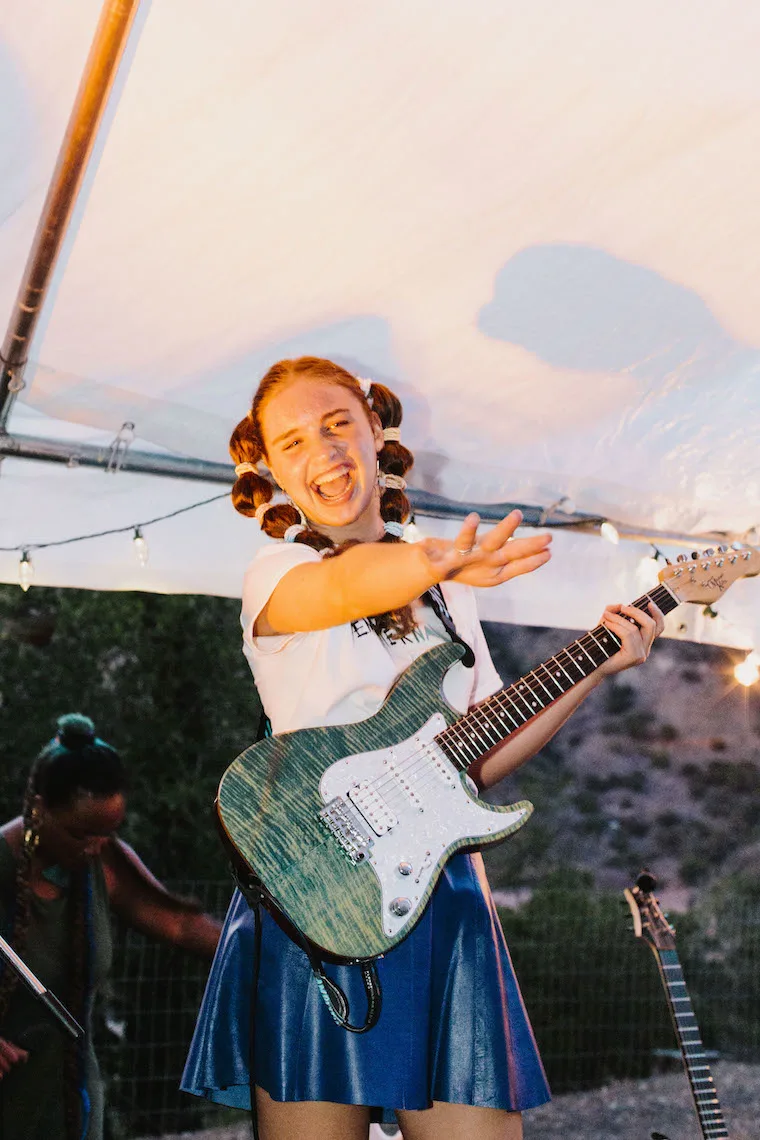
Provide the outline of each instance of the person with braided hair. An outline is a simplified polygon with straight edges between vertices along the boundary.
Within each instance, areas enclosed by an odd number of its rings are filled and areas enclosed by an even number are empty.
[[[385,385],[361,380],[330,360],[305,357],[277,362],[263,377],[247,415],[231,434],[230,451],[237,467],[232,504],[275,540],[256,554],[245,576],[242,605],[243,647],[273,733],[363,721],[377,712],[400,673],[422,652],[452,636],[468,644],[471,658],[449,668],[443,689],[451,706],[464,712],[502,687],[478,621],[472,587],[491,587],[542,567],[549,559],[550,535],[513,538],[522,517],[516,510],[481,536],[477,514],[466,517],[455,540],[403,541],[411,507],[403,490],[414,457],[401,442],[402,404]],[[376,962],[383,995],[378,1022],[364,1034],[349,1033],[332,1019],[323,982],[304,951],[272,913],[262,909],[259,924],[239,891],[233,897],[204,997],[183,1079],[185,1090],[252,1110],[263,1140],[366,1140],[371,1121],[396,1119],[406,1140],[520,1140],[522,1110],[547,1101],[549,1090],[479,855],[459,852],[446,863],[425,912],[407,937]],[[535,754],[602,677],[643,661],[662,626],[661,613],[611,605],[603,619],[623,646],[616,655],[469,769],[479,787],[489,787]],[[353,1010],[365,1009],[365,993],[357,965],[326,966]]]
[[[95,996],[108,974],[111,958],[111,910],[136,929],[211,959],[219,936],[219,924],[193,903],[170,894],[150,873],[133,850],[115,835],[125,815],[126,772],[117,751],[96,736],[93,721],[76,713],[60,717],[55,737],[42,750],[30,769],[21,816],[0,827],[0,930],[37,976],[66,1005],[87,1032],[79,1043],[65,1034],[7,964],[0,974],[0,1137],[4,1140],[103,1140],[103,1087],[92,1043],[92,1013]]]

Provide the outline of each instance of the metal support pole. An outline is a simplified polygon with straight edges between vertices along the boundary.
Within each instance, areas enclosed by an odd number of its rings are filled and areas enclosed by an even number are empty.
[[[510,503],[481,504],[456,502],[420,489],[408,488],[407,494],[414,513],[421,516],[460,520],[475,510],[484,522],[496,522],[516,507],[522,511],[524,526],[598,534],[606,518],[581,512],[565,513],[555,507],[543,508],[528,504]],[[75,444],[0,432],[0,461],[5,457],[34,460],[72,467],[101,468],[104,472],[117,474],[112,465],[112,445]],[[232,486],[235,480],[234,467],[230,464],[158,454],[129,449],[121,459],[118,471]],[[684,547],[692,550],[708,545],[716,546],[737,540],[744,541],[746,536],[732,532],[712,532],[695,535],[646,529],[615,522],[620,538],[659,545]]]
[[[24,374],[30,346],[56,262],[91,153],[114,80],[140,0],[105,0],[99,21],[34,238],[5,338],[0,349],[0,434],[5,430],[15,396],[24,386]]]

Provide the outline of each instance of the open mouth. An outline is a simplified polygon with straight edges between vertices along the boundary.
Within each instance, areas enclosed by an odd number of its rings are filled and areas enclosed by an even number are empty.
[[[314,482],[311,486],[318,498],[327,503],[331,503],[340,501],[347,497],[352,487],[352,479],[350,471],[343,469],[323,479],[318,483]]]

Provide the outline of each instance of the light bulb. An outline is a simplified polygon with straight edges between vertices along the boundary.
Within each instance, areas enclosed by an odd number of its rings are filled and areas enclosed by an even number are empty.
[[[22,591],[26,592],[30,587],[34,574],[34,569],[28,551],[24,550],[19,561],[19,583]]]
[[[146,566],[149,555],[147,542],[142,534],[141,530],[138,526],[134,531],[133,542],[133,546],[137,559],[141,566]]]
[[[737,664],[734,668],[734,676],[738,683],[748,688],[760,680],[760,656],[752,650],[743,661]]]
[[[600,525],[600,532],[601,536],[611,543],[616,545],[619,543],[620,537],[616,528],[610,521],[606,521]]]
[[[404,540],[409,543],[415,543],[421,541],[424,536],[422,532],[414,521],[412,520],[404,527]]]
[[[651,556],[645,556],[639,562],[636,569],[636,579],[638,584],[645,589],[650,588],[658,584],[658,580],[659,571],[657,559]]]

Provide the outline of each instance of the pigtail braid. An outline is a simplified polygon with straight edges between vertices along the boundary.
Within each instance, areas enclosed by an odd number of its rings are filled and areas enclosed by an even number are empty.
[[[256,471],[247,470],[240,473],[232,489],[232,501],[236,510],[249,517],[256,517],[257,509],[270,502],[277,488],[271,479],[262,473],[264,450],[257,419],[250,413],[237,425],[232,434],[229,446],[230,454],[237,465],[249,464],[256,467]],[[289,528],[302,523],[302,515],[291,502],[277,502],[261,515],[261,530],[274,539],[283,539]],[[310,546],[317,551],[331,548],[334,544],[323,535],[308,527],[295,537],[293,541]]]
[[[414,455],[399,440],[387,439],[377,457],[381,480],[380,510],[383,521],[406,525],[411,515],[411,505],[403,489],[397,486],[382,486],[382,477],[386,475],[396,476],[402,480],[413,465]],[[381,383],[373,381],[365,398],[369,407],[378,416],[383,429],[400,428],[403,412],[401,402],[391,390]],[[416,625],[411,605],[371,618],[370,623],[378,634],[388,633],[393,637],[407,637],[414,629]],[[386,532],[381,541],[385,543],[397,543],[404,540],[399,536]]]

